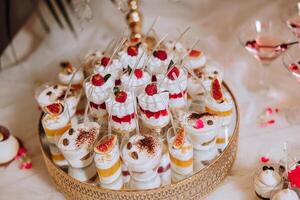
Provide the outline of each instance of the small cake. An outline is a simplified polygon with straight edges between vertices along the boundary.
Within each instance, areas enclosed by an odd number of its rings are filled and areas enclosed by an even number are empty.
[[[42,120],[42,125],[44,129],[46,137],[49,143],[54,144],[56,145],[62,135],[71,128],[71,120],[67,111],[62,103],[52,103],[45,107],[44,109],[46,113],[43,115]]]
[[[100,186],[103,188],[111,190],[122,190],[123,188],[123,180],[122,176],[119,176],[114,182],[107,184],[100,182]]]
[[[113,79],[115,79],[115,80],[119,78],[121,74],[123,69],[122,64],[118,59],[113,59],[110,64],[108,67],[108,65],[110,61],[110,58],[108,57],[103,56],[102,58],[98,60],[95,64],[94,73],[106,74],[104,73],[106,72],[112,75]]]
[[[77,168],[81,168],[85,167],[89,165],[93,162],[93,156],[94,154],[92,148],[98,136],[100,127],[97,123],[93,122],[86,122],[77,125],[76,129],[71,128],[70,130],[66,131],[60,139],[58,143],[58,148],[60,149],[64,156],[68,161],[71,167]]]
[[[179,128],[176,133],[174,137],[169,135],[171,133],[168,133],[168,141],[169,152],[171,163],[171,168],[172,172],[182,175],[189,175],[193,173],[193,147],[191,143],[188,140],[186,136],[185,130],[183,128]],[[173,131],[173,128],[170,128],[169,131]]]
[[[233,101],[228,93],[227,92],[224,96],[221,89],[221,86],[218,79],[214,79],[211,85],[211,94],[206,98],[205,103],[205,111],[213,115],[217,116],[222,117],[223,121],[223,125],[227,125],[231,123],[233,114],[233,105],[234,105]]]
[[[274,195],[271,199],[272,200],[299,200],[299,198],[296,192],[290,189],[284,189],[282,190],[281,190]]]
[[[165,127],[169,122],[170,118],[168,109],[169,103],[169,92],[159,91],[157,87],[158,87],[156,83],[150,83],[152,84],[148,84],[145,88],[145,91],[138,96],[140,110],[141,112],[141,118],[143,122],[146,126],[150,128],[157,129]]]
[[[137,95],[141,89],[151,81],[151,78],[149,74],[141,69],[134,69],[134,70],[129,67],[128,66],[127,71],[121,78],[122,85],[123,85],[126,90],[131,91],[133,90]]]
[[[194,148],[198,150],[207,150],[215,146],[216,144],[216,137],[220,130],[222,123],[221,119],[218,117],[205,112],[206,113],[201,113],[193,112],[188,114],[186,121],[186,131],[188,135],[189,135]]]
[[[153,52],[153,55],[150,56],[150,59],[147,67],[151,73],[151,74],[156,75],[154,74],[159,74],[165,72],[165,71],[167,67],[170,62],[170,57],[168,57],[167,51],[161,49]]]
[[[255,175],[254,182],[254,186],[256,194],[259,198],[263,199],[264,198],[268,198],[268,200],[271,196],[272,191],[276,189],[279,189],[282,184],[282,179],[278,173],[279,172],[276,172],[272,166],[263,166],[262,170],[257,174]]]
[[[59,80],[61,84],[65,85],[69,85],[70,81],[71,83],[71,86],[75,89],[80,89],[82,88],[82,84],[84,80],[84,75],[82,70],[76,71],[76,68],[72,66],[70,62],[62,62],[61,65],[62,70],[59,72],[58,77]],[[74,75],[73,81],[71,82],[71,80]],[[74,73],[76,72],[76,74]]]
[[[180,109],[185,107],[187,102],[186,98],[187,88],[187,72],[181,68],[179,68],[175,66],[174,66],[168,71],[167,78],[163,77],[163,81],[162,86],[165,89],[169,91],[170,107],[172,108],[176,108]]]
[[[9,131],[6,127],[2,126],[0,126],[0,153],[1,151],[0,158],[0,165],[8,163],[14,159],[18,152],[19,148],[19,143],[16,138],[12,135],[11,135]]]
[[[125,67],[129,66],[135,68],[135,67],[140,68],[143,66],[147,58],[147,47],[144,45],[146,44],[138,43],[135,45],[131,45],[127,47],[128,48],[123,50],[118,53],[120,61],[123,64],[121,65]],[[139,59],[139,63],[138,61]],[[135,66],[136,65],[138,66]]]
[[[109,113],[111,110],[111,125],[113,130],[119,133],[129,133],[133,131],[136,127],[134,105],[134,100],[135,100],[131,93],[126,91],[120,91],[119,88],[115,88],[115,96],[108,99],[106,103]]]
[[[35,93],[35,97],[40,107],[42,108],[46,106],[55,102],[62,101],[64,100],[65,95],[67,91],[67,87],[62,85],[49,83],[45,83],[36,89]],[[81,92],[72,88],[71,88],[68,94],[65,102],[69,113],[71,117],[75,115],[78,104],[80,100],[81,94]]]
[[[105,184],[109,184],[113,182],[121,176],[121,165],[119,149],[118,143],[116,135],[105,135],[99,142],[94,149],[95,153],[94,159],[97,169],[98,174],[100,179],[100,182]]]
[[[48,145],[49,147],[52,161],[58,166],[62,167],[64,166],[68,166],[68,162],[67,161],[61,152],[55,144],[53,144],[49,143]]]
[[[89,183],[93,183],[95,182],[97,178],[97,174],[96,169],[94,163],[92,163],[88,166],[83,168],[74,168],[70,166],[68,168],[68,175],[69,175],[77,180],[81,182]]]

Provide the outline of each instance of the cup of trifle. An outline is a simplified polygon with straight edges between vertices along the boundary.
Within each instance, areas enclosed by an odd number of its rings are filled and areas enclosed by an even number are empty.
[[[209,91],[211,90],[211,86],[212,82],[214,79],[218,79],[220,84],[222,83],[224,74],[224,70],[223,67],[218,64],[218,63],[210,61],[203,69],[202,71],[203,75],[203,81],[202,83],[206,90]]]
[[[171,59],[171,57],[169,56],[167,51],[161,48],[156,50],[155,50],[152,55],[150,55],[149,61],[147,65],[147,68],[152,75],[160,74],[164,72],[169,64]]]
[[[159,162],[161,158],[162,150],[161,140],[157,137],[151,134],[135,134],[129,137],[124,137],[121,145],[122,159],[128,168],[131,178],[129,184],[130,189],[139,189],[137,190],[146,189],[151,189],[160,187],[161,181],[157,171]]]
[[[71,128],[71,119],[67,109],[64,104],[59,102],[55,102],[55,103],[50,104],[42,108],[45,112],[42,118],[42,125],[44,129],[46,137],[48,142],[56,145],[59,140],[63,134]]]
[[[78,70],[69,62],[61,62],[60,65],[62,69],[61,70],[58,75],[59,82],[64,85],[67,86],[71,83],[71,87],[76,90],[77,89],[81,90],[84,79],[84,74],[82,70]]]
[[[142,121],[145,126],[151,129],[160,129],[164,127],[169,124],[170,118],[169,114],[170,115],[168,107],[169,107],[169,93],[166,91],[161,91],[161,88],[158,88],[158,84],[156,83],[150,83],[145,87],[144,91],[139,94],[138,99],[140,113],[140,116]]]
[[[229,93],[227,93],[223,94],[221,87],[221,85],[218,79],[214,79],[211,84],[211,91],[210,93],[205,100],[205,111],[213,115],[220,116],[223,120],[223,125],[227,125],[231,123],[233,116],[233,108],[234,104],[232,99]]]
[[[122,66],[126,67],[128,66],[140,68],[143,66],[147,58],[147,47],[145,43],[139,43],[135,44],[132,44],[130,45],[126,48],[119,52],[118,53],[119,59],[122,64]]]
[[[193,174],[193,146],[188,137],[187,137],[185,129],[181,127],[177,128],[172,127],[168,129],[167,136],[168,146],[171,163],[172,178],[172,182],[176,182],[181,180]]]
[[[102,121],[102,122],[107,120],[107,115],[106,106],[105,102],[108,98],[114,85],[114,80],[111,75],[110,73],[105,74],[95,73],[86,79],[84,82],[85,93],[89,102],[91,110],[91,115],[97,119],[98,121]]]
[[[135,102],[134,104],[135,98],[133,94],[134,93],[118,88],[120,87],[115,87],[114,90],[114,94],[110,96],[110,98],[106,101],[107,109],[108,113],[109,111],[110,117],[112,119],[109,119],[111,124],[112,130],[123,135],[127,135],[131,132],[136,129],[135,108],[134,110]]]
[[[42,108],[52,103],[59,101],[63,101],[65,97],[67,90],[67,86],[47,82],[38,87],[35,91],[35,98],[37,101],[40,107]],[[65,104],[71,117],[75,115],[77,108],[79,102],[81,97],[81,91],[79,90],[75,90],[71,88],[67,95]]]
[[[76,128],[72,128],[64,133],[58,142],[57,146],[61,151],[71,166],[75,168],[83,168],[89,165],[93,162],[93,157],[94,153],[93,150],[93,146],[98,138],[100,127],[98,123],[94,122],[86,122],[79,124]]]
[[[94,157],[94,161],[96,165],[101,187],[105,188],[109,188],[109,185],[113,185],[118,186],[118,182],[114,183],[118,178],[122,177],[121,174],[122,169],[121,168],[121,163],[119,149],[118,140],[116,135],[112,134],[108,134],[104,136],[103,136],[94,148],[95,155]],[[116,189],[122,189],[123,185],[119,188]]]

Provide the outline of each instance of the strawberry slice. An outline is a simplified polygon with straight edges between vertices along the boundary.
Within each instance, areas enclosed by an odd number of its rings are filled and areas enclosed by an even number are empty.
[[[169,73],[167,75],[170,80],[174,80],[179,77],[179,73],[180,73],[178,68],[175,66],[169,71]]]
[[[125,91],[121,91],[117,93],[116,94],[115,100],[120,103],[124,103],[126,101],[127,97],[127,93]]]
[[[92,84],[95,86],[102,86],[105,82],[104,78],[99,74],[96,74],[92,76]]]
[[[110,58],[108,57],[103,57],[101,60],[101,65],[105,67],[107,66],[110,60]]]
[[[53,103],[51,104],[46,106],[45,108],[46,112],[52,115],[56,116],[60,115],[63,111],[64,110],[64,106],[60,103]]]
[[[135,46],[129,46],[127,50],[127,54],[131,56],[137,56],[138,54],[138,48]]]
[[[166,51],[160,50],[155,51],[153,52],[153,56],[161,60],[162,61],[163,61],[167,59],[167,55]]]
[[[213,98],[214,99],[218,102],[221,102],[223,99],[223,95],[222,93],[221,86],[218,79],[216,78],[212,81],[211,86],[211,94]]]
[[[101,143],[97,145],[94,149],[95,152],[98,153],[104,154],[110,152],[113,148],[117,141],[117,136],[115,135],[111,135],[109,136],[105,139],[106,140],[101,141]]]
[[[189,54],[190,57],[199,57],[201,55],[201,51],[195,50],[191,50],[191,52]]]
[[[142,78],[143,74],[143,71],[140,69],[135,69],[134,74],[138,80],[139,79]]]
[[[157,85],[153,83],[149,84],[148,84],[145,89],[145,91],[147,95],[152,96],[155,94],[157,94]]]
[[[185,139],[185,130],[182,128],[180,128],[175,137],[173,144],[173,148],[177,149],[181,148],[184,143]]]

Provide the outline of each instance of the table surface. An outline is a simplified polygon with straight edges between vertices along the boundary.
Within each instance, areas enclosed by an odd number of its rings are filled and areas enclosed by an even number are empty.
[[[179,30],[183,30],[187,25],[191,25],[192,29],[183,40],[189,44],[200,37],[200,48],[213,59],[221,63],[225,69],[225,80],[233,91],[236,96],[241,111],[240,134],[237,159],[233,168],[227,179],[212,193],[206,198],[211,200],[222,199],[255,199],[252,181],[253,174],[259,166],[259,158],[263,155],[268,155],[276,160],[282,158],[282,145],[284,141],[288,141],[291,153],[296,156],[300,155],[299,135],[300,126],[288,124],[282,112],[276,115],[276,124],[263,129],[258,122],[261,114],[268,105],[280,108],[296,106],[300,99],[299,84],[288,73],[284,68],[280,59],[276,60],[269,68],[270,72],[270,83],[276,96],[275,101],[260,97],[254,89],[256,84],[260,68],[256,60],[247,53],[237,40],[238,31],[243,25],[259,16],[269,16],[276,19],[280,17],[280,10],[289,2],[270,0],[240,1],[236,0],[222,1],[214,0],[190,1],[156,1],[142,1],[142,10],[144,14],[144,28],[146,29],[157,15],[162,16],[155,27],[160,38],[167,32],[172,37],[176,36]],[[82,29],[77,22],[78,39],[76,40],[69,31],[59,29],[51,17],[47,18],[51,23],[51,34],[47,35],[43,33],[40,25],[33,16],[14,40],[14,46],[18,53],[29,49],[31,53],[22,55],[20,64],[3,70],[0,74],[0,123],[8,127],[12,133],[23,140],[33,161],[33,169],[26,171],[19,170],[16,162],[5,168],[0,168],[0,199],[64,199],[51,182],[41,155],[37,133],[38,120],[40,115],[33,95],[35,87],[38,83],[50,80],[57,80],[58,65],[61,60],[70,60],[76,63],[90,49],[104,48],[108,41],[122,32],[125,27],[122,14],[108,1],[92,1],[92,7],[94,14],[94,21],[82,24]],[[45,8],[42,4],[43,13],[47,15]],[[9,60],[10,56],[5,54],[4,58]]]

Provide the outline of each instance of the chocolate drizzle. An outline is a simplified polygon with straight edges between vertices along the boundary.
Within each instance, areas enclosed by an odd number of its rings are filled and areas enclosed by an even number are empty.
[[[137,143],[137,147],[141,150],[145,150],[150,154],[154,154],[156,150],[157,145],[157,141],[153,138],[155,137],[149,136],[144,136],[144,138],[139,140]]]

